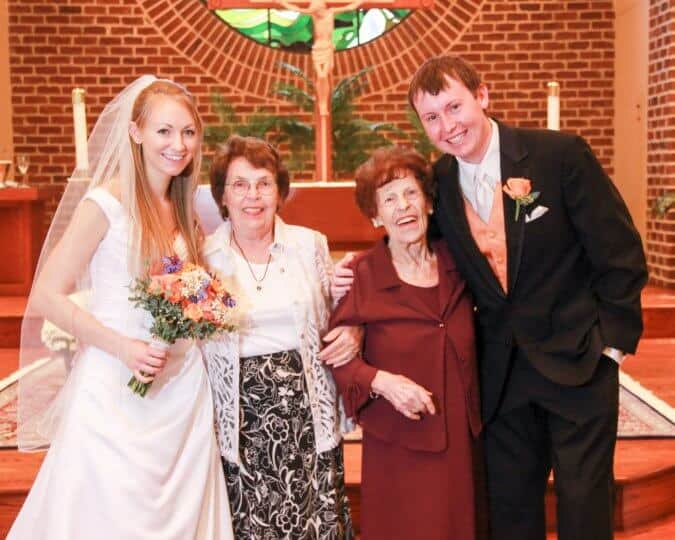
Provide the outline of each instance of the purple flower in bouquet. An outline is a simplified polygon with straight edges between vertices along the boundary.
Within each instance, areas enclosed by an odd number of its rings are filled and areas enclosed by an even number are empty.
[[[183,267],[183,263],[178,256],[172,255],[174,256],[163,256],[162,261],[163,269],[165,274],[172,274],[180,271]]]

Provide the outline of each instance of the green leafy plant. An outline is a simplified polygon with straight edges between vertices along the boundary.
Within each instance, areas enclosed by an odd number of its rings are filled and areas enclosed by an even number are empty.
[[[657,197],[653,204],[652,209],[653,214],[657,217],[663,218],[675,205],[675,191],[668,191]]]
[[[349,173],[366,160],[374,148],[393,144],[384,133],[402,133],[399,129],[391,124],[383,122],[371,122],[355,116],[355,100],[367,86],[367,74],[373,68],[367,67],[355,74],[339,81],[334,87],[331,97],[332,144],[334,173]],[[287,163],[291,170],[302,170],[307,168],[307,163],[314,160],[315,132],[314,121],[306,122],[297,117],[265,113],[259,109],[249,116],[246,122],[242,122],[235,110],[220,94],[214,94],[212,100],[214,109],[220,121],[218,125],[206,127],[204,136],[207,146],[213,147],[233,133],[267,138],[276,144],[287,143],[292,151]],[[272,96],[288,102],[306,113],[313,114],[315,107],[315,89],[311,78],[298,67],[287,63],[279,63],[280,67],[294,75],[302,85],[286,82],[277,83],[272,89]]]
[[[410,136],[414,149],[429,161],[433,161],[437,156],[438,153],[434,145],[429,141],[428,137],[416,112],[409,106],[408,106],[406,111],[408,120],[413,129],[413,135]]]
[[[372,122],[356,117],[354,100],[367,88],[367,75],[373,68],[366,67],[355,74],[340,80],[334,87],[331,94],[332,149],[333,167],[335,173],[351,172],[366,159],[375,148],[393,144],[383,133],[388,132],[396,133],[400,131],[391,124],[383,122]],[[295,155],[291,156],[289,164],[293,169],[302,168],[307,160],[307,154],[313,151],[315,140],[315,128],[313,123],[307,123],[295,118],[277,117],[276,125],[283,139],[288,141]],[[292,83],[278,83],[272,90],[273,95],[294,104],[305,112],[313,112],[315,107],[315,87],[309,76],[296,66],[286,63],[280,63],[280,67],[288,71],[301,80],[306,90]]]
[[[231,104],[227,102],[223,96],[218,93],[214,93],[211,97],[213,110],[219,119],[219,123],[214,125],[207,125],[204,129],[204,141],[209,147],[214,147],[223,142],[231,135],[235,133],[244,136],[263,137],[274,125],[274,119],[258,110],[248,117],[246,122],[243,122]]]

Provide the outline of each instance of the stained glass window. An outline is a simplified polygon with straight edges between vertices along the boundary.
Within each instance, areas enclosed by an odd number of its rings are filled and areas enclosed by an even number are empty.
[[[292,11],[272,9],[227,9],[215,11],[216,15],[229,25],[248,37],[267,46],[300,52],[304,51],[309,52],[312,46],[312,18],[308,15]],[[333,34],[333,41],[336,50],[344,50],[372,41],[392,28],[405,18],[412,10],[404,9],[374,9],[363,9],[337,14],[335,18],[335,28]]]

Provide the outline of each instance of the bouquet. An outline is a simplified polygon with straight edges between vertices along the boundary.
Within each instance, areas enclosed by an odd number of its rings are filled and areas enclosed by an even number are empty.
[[[135,280],[131,288],[132,294],[129,299],[136,306],[147,310],[154,320],[150,331],[153,338],[150,346],[164,351],[178,339],[205,339],[222,332],[230,332],[236,330],[237,313],[235,300],[225,288],[222,282],[203,268],[195,264],[185,263],[175,256],[162,258],[162,273]],[[132,391],[143,397],[152,383],[142,383],[132,376],[128,384]]]

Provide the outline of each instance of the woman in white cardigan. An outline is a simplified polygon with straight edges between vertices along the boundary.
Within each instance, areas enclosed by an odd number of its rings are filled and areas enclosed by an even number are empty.
[[[329,278],[332,266],[325,236],[315,231],[284,223],[276,213],[289,191],[289,177],[275,149],[262,139],[233,136],[218,150],[211,168],[211,191],[225,221],[205,242],[205,257],[212,270],[220,274],[233,291],[243,314],[238,332],[205,345],[205,356],[214,394],[217,428],[230,500],[235,536],[242,539],[340,539],[353,537],[348,504],[345,494],[341,437],[344,415],[331,374],[324,362],[338,365],[351,360],[360,343],[354,329],[340,328],[324,337],[330,313]],[[331,343],[322,350],[322,341]]]

